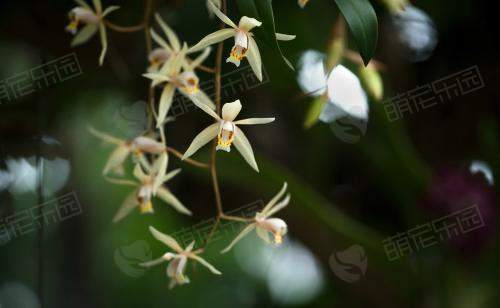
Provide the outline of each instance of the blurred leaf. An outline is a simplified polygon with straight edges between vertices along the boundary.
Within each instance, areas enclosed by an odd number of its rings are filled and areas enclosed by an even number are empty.
[[[274,49],[282,58],[287,65],[293,70],[293,66],[287,58],[283,54],[276,38],[276,31],[273,12],[272,7],[272,0],[236,0],[238,8],[242,16],[252,17],[262,22],[263,30],[259,29],[255,30],[257,34],[262,33],[262,39]]]
[[[368,0],[335,0],[335,1],[346,21],[357,43],[358,48],[366,66],[374,54],[377,43],[378,35],[378,24],[377,17],[373,8]]]

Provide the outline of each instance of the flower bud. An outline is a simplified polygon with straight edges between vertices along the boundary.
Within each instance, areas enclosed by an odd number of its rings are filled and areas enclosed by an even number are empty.
[[[363,64],[359,66],[359,76],[365,88],[370,96],[376,100],[379,101],[383,98],[383,82],[381,77],[379,73],[373,66],[369,64],[366,68]]]

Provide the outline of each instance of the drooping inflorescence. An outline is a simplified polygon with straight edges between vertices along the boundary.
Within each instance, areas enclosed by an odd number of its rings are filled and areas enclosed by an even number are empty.
[[[220,68],[221,58],[217,59],[215,68],[207,68],[202,65],[211,52],[211,45],[218,43],[220,49],[224,40],[233,37],[235,42],[226,61],[238,66],[245,57],[258,79],[262,81],[262,59],[252,29],[261,26],[262,22],[246,16],[242,16],[237,26],[225,15],[223,1],[208,0],[207,4],[210,14],[218,17],[228,28],[223,27],[214,33],[208,35],[191,47],[185,42],[181,42],[176,34],[159,15],[155,13],[155,19],[162,32],[162,36],[153,29],[145,29],[147,39],[153,40],[158,46],[150,49],[147,57],[148,65],[143,76],[151,80],[151,90],[160,89],[161,93],[156,107],[150,110],[155,121],[148,132],[129,140],[125,140],[115,137],[89,126],[89,132],[108,144],[115,146],[104,168],[103,175],[107,181],[115,184],[129,186],[131,191],[113,218],[113,222],[118,222],[135,211],[144,214],[154,214],[158,198],[183,215],[191,215],[191,212],[164,184],[178,174],[180,169],[167,172],[169,157],[172,153],[183,161],[211,171],[216,202],[217,220],[225,219],[248,223],[241,233],[235,238],[223,252],[227,251],[247,234],[255,228],[258,236],[268,243],[279,245],[287,231],[287,225],[282,219],[271,217],[288,204],[290,199],[289,193],[283,200],[278,202],[288,189],[286,183],[277,195],[259,212],[252,218],[224,215],[216,174],[215,159],[211,160],[209,164],[201,163],[190,158],[203,146],[213,140],[213,155],[219,150],[229,152],[233,144],[251,168],[259,171],[251,144],[239,126],[272,123],[276,117],[235,120],[243,107],[240,100],[221,105],[220,91],[216,93],[215,102],[199,87],[200,82],[195,70],[202,69],[215,74],[216,87],[221,88]],[[197,135],[183,154],[176,150],[167,146],[166,135],[171,131],[165,129],[168,114],[176,91],[188,98],[200,109],[212,117],[214,122]],[[102,48],[99,62],[102,66],[106,54],[107,44],[106,26],[118,31],[131,32],[149,25],[149,15],[142,25],[129,28],[114,25],[103,18],[119,7],[112,6],[103,10],[101,0],[93,0],[93,8],[82,0],[76,0],[78,6],[69,12],[70,23],[66,29],[75,36],[71,45],[75,46],[87,42],[96,32],[100,32]],[[168,261],[167,274],[171,280],[170,287],[189,283],[189,279],[185,274],[186,263],[190,260],[198,262],[215,274],[220,275],[220,271],[199,256],[204,251],[211,235],[195,250],[195,241],[183,248],[170,236],[162,233],[150,226],[149,230],[156,239],[164,243],[172,250],[159,258],[140,265],[148,267]],[[125,164],[130,157],[135,165],[132,172],[134,180],[125,179]],[[296,36],[276,33],[276,40],[292,40]],[[80,23],[86,25],[78,31]],[[202,52],[193,58],[192,53]],[[152,0],[146,0],[150,5]],[[268,238],[270,233],[273,239]]]

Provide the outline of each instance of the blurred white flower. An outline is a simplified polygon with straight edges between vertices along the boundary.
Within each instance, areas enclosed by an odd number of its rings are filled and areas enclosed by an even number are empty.
[[[368,120],[368,103],[366,95],[357,76],[345,67],[341,65],[337,65],[330,73],[327,82],[327,93],[329,102],[335,111],[331,113],[324,109],[320,116],[320,120],[329,123],[345,115],[351,116],[359,119]]]
[[[416,62],[423,61],[430,57],[437,44],[437,33],[436,28],[431,18],[423,11],[411,5],[407,5],[405,9],[401,11],[392,17],[398,32],[399,41],[403,44],[408,51],[408,55],[411,61]]]
[[[478,160],[475,160],[471,162],[469,169],[472,174],[481,173],[482,173],[485,178],[490,185],[494,185],[494,179],[493,174],[491,168],[486,162]]]
[[[31,157],[27,159],[25,158],[20,158],[16,159],[10,158],[6,160],[7,170],[2,172],[4,180],[4,185],[9,187],[9,192],[16,194],[20,194],[28,192],[35,192],[38,185],[38,179],[39,175],[38,170],[36,164],[36,157]]]
[[[327,82],[327,75],[324,62],[325,60],[325,56],[324,54],[314,50],[306,50],[302,55],[299,60],[298,65],[298,75],[297,77],[299,86],[300,86],[303,92],[311,96],[318,96],[323,94],[326,92]]]
[[[304,305],[319,295],[323,288],[324,284],[324,275],[320,264],[315,256],[309,249],[297,241],[290,239],[283,244],[280,249],[267,245],[257,245],[256,241],[250,240],[242,243],[235,248],[236,258],[239,265],[249,274],[265,282],[274,301],[287,305]]]
[[[324,54],[313,50],[307,50],[301,57],[299,61],[299,71],[297,79],[300,87],[308,95],[314,97],[323,97],[328,102],[324,107],[320,115],[319,119],[326,123],[330,123],[346,115],[360,119],[368,120],[368,102],[366,94],[361,85],[361,83],[357,76],[345,67],[339,64],[333,68],[331,72],[326,73],[324,60],[325,60]]]

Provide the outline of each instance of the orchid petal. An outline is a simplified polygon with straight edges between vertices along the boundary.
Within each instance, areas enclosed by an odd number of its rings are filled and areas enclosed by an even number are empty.
[[[139,203],[137,200],[137,190],[133,190],[135,191],[130,194],[129,194],[115,215],[113,219],[114,224],[115,223],[121,220],[129,214],[133,209],[139,205]]]
[[[198,91],[197,94],[193,94],[188,95],[188,97],[192,100],[194,104],[205,112],[216,120],[219,121],[223,120],[217,115],[217,113],[211,108],[212,106],[208,104],[212,101],[206,98],[208,98],[204,93],[200,94],[198,94],[202,91]]]
[[[152,29],[150,29],[151,36],[152,38],[156,43],[170,52],[172,51],[172,49],[167,42]]]
[[[266,212],[270,210],[283,195],[285,192],[288,186],[286,182],[285,182],[282,187],[280,191],[268,202],[264,208],[261,213],[265,214]]]
[[[114,169],[118,167],[123,164],[130,152],[130,148],[125,144],[122,144],[115,149],[110,156],[103,170],[103,174],[107,174],[109,171]]]
[[[254,155],[251,145],[241,129],[239,127],[235,126],[236,129],[235,134],[234,140],[233,142],[237,150],[238,150],[249,165],[258,172],[260,172],[259,171]]]
[[[193,251],[192,250],[194,247],[196,241],[194,239],[189,245],[185,247],[184,251],[187,252]]]
[[[267,124],[272,122],[276,119],[274,118],[247,118],[249,119],[245,119],[239,120],[234,122],[234,124],[239,125],[250,125]]]
[[[110,14],[110,13],[119,9],[121,7],[119,6],[110,6],[108,7],[103,11],[102,16],[103,18]]]
[[[202,147],[212,140],[217,136],[219,129],[219,123],[214,123],[206,128],[196,136],[184,154],[182,158],[182,160],[183,160],[191,156]]]
[[[237,117],[241,110],[242,106],[240,100],[236,100],[233,102],[224,104],[222,108],[222,118],[223,120],[231,122]]]
[[[239,23],[238,28],[247,32],[251,31],[254,27],[260,27],[262,24],[262,22],[261,22],[256,19],[245,16],[244,16],[240,19]]]
[[[186,71],[193,70],[203,63],[204,61],[209,55],[211,51],[211,49],[212,48],[208,47],[203,50],[203,51],[197,58],[187,65]]]
[[[105,57],[107,52],[107,37],[105,25],[102,23],[100,23],[99,26],[100,37],[102,48],[101,53],[99,59],[99,65],[102,66]]]
[[[296,35],[285,34],[281,33],[275,33],[276,35],[276,39],[282,41],[290,41],[295,39],[296,37]]]
[[[253,223],[245,227],[236,237],[228,246],[221,251],[221,253],[226,253],[238,242],[242,239],[257,226]]]
[[[74,0],[78,5],[82,7],[90,10],[93,11],[93,8],[83,0]]]
[[[157,125],[156,127],[158,128],[163,125],[163,123],[165,119],[172,104],[173,99],[175,91],[175,86],[171,84],[166,84],[160,98],[159,108],[157,121]]]
[[[144,183],[145,182],[148,180],[149,180],[149,176],[144,173],[140,164],[136,164],[133,170],[133,175],[139,180]]]
[[[145,262],[139,263],[140,266],[145,267],[150,267],[166,262],[171,260],[174,256],[174,254],[169,252],[169,253],[164,254],[163,256],[154,260],[149,261]]]
[[[101,0],[92,0],[95,10],[98,14],[101,14],[102,12],[102,5]]]
[[[131,180],[124,179],[121,179],[113,178],[105,176],[105,180],[111,183],[121,185],[132,186],[136,186],[140,185],[136,182]]]
[[[155,194],[159,187],[172,178],[178,174],[181,170],[182,169],[178,168],[164,175],[154,184],[153,193]]]
[[[176,210],[181,213],[188,215],[192,215],[192,212],[183,205],[169,190],[163,187],[159,187],[156,192],[157,197],[158,197],[168,204],[170,205]]]
[[[290,200],[290,194],[288,194],[285,198],[285,199],[280,202],[274,207],[270,209],[268,213],[265,213],[265,216],[268,217],[272,216],[279,211],[288,205]]]
[[[173,250],[179,253],[180,253],[184,250],[182,248],[175,239],[168,235],[162,233],[151,226],[149,226],[149,229],[153,236],[159,241],[163,243],[169,247]]]
[[[188,50],[189,53],[202,50],[203,49],[209,46],[220,42],[235,35],[235,30],[231,28],[225,28],[212,33],[206,36],[202,39],[195,45]]]
[[[229,17],[227,16],[221,11],[210,1],[208,4],[209,7],[214,14],[223,22],[227,25],[234,29],[236,29],[237,28],[236,24],[232,21],[231,21]]]
[[[194,94],[190,94],[189,97],[195,104],[197,106],[204,105],[209,107],[210,109],[215,110],[215,105],[208,95],[203,91],[200,89]]]
[[[71,47],[74,47],[85,43],[93,37],[99,28],[97,24],[88,24],[82,28],[76,35],[71,42]]]
[[[123,140],[120,139],[103,132],[99,131],[91,126],[88,126],[87,128],[89,132],[98,138],[99,138],[105,142],[114,144],[119,145],[123,144]]]
[[[256,231],[257,235],[268,244],[271,244],[272,242],[269,237],[269,232],[264,229],[260,227],[257,226]]]
[[[167,37],[172,47],[175,51],[180,51],[181,47],[181,45],[177,36],[173,30],[164,22],[159,14],[155,14],[155,18]]]
[[[222,273],[204,259],[201,257],[197,255],[192,254],[188,257],[195,260],[207,268],[213,273],[217,275],[221,275]]]
[[[254,38],[250,36],[249,35],[248,46],[247,59],[253,71],[259,80],[260,81],[262,81],[263,77],[262,76],[262,62],[260,52],[257,44]]]

